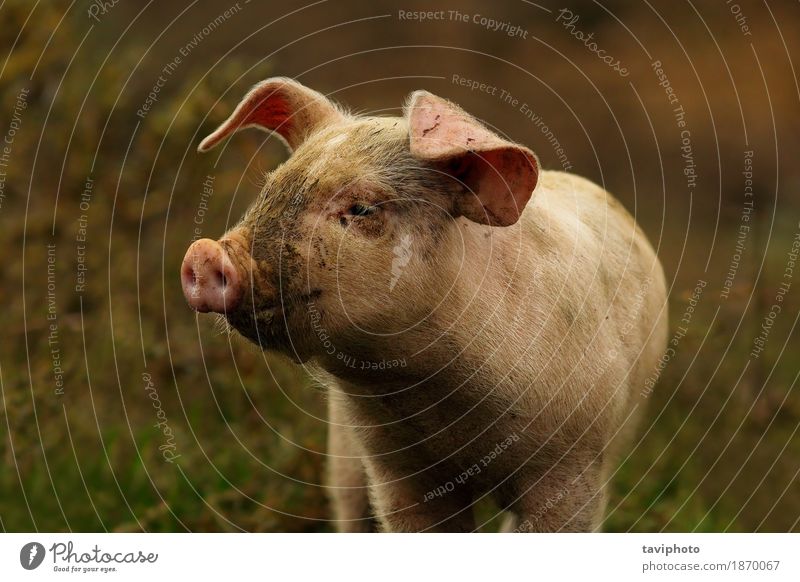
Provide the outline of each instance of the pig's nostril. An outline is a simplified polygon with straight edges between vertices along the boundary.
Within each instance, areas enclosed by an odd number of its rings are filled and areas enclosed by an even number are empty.
[[[194,287],[197,283],[197,277],[195,269],[188,263],[184,263],[182,271],[182,279],[185,286]]]
[[[226,279],[224,274],[222,270],[215,269],[213,273],[215,282],[218,286],[222,286],[224,288],[226,285]]]

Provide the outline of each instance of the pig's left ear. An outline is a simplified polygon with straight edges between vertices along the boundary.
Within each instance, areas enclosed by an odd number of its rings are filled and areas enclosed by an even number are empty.
[[[323,95],[304,86],[296,81],[283,77],[274,77],[258,83],[244,97],[227,120],[201,142],[198,148],[198,152],[206,152],[233,133],[239,130],[252,127],[274,132],[284,139],[291,151],[296,149],[311,133],[325,124],[334,121],[343,115],[330,100]]]
[[[501,138],[453,103],[424,91],[416,91],[411,95],[407,108],[411,153],[415,158],[433,163],[465,184],[468,189],[456,202],[455,211],[473,221],[494,226],[508,226],[516,223],[531,196],[538,180],[539,166],[537,158],[529,149]]]

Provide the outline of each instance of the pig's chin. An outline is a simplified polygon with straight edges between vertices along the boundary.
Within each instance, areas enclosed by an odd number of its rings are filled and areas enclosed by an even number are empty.
[[[294,332],[291,323],[293,316],[281,310],[267,310],[259,313],[249,312],[236,312],[225,316],[227,323],[241,335],[263,350],[280,352],[298,363],[304,363],[312,356],[303,348],[302,335]]]

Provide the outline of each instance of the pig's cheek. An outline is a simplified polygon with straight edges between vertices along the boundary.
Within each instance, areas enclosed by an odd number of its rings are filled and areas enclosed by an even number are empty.
[[[301,278],[298,283],[301,287],[302,294],[313,294],[317,296],[326,289],[325,274],[330,268],[331,264],[329,247],[323,236],[316,236],[304,244],[303,263],[303,269]]]
[[[310,266],[313,266],[320,270],[324,270],[329,269],[331,262],[331,254],[329,246],[324,237],[320,235],[315,237],[309,246],[310,252],[307,259]]]
[[[387,224],[382,215],[376,215],[374,216],[370,216],[360,217],[354,220],[354,223],[351,228],[356,228],[358,235],[373,239],[378,239],[386,235]]]

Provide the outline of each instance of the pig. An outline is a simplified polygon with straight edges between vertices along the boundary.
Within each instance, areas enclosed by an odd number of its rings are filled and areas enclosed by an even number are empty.
[[[584,177],[542,169],[533,151],[496,133],[452,102],[425,91],[412,92],[400,116],[353,115],[322,94],[287,78],[271,78],[252,87],[225,122],[198,145],[205,153],[242,128],[256,128],[275,134],[287,144],[291,157],[265,176],[264,188],[239,222],[217,241],[202,238],[189,246],[181,268],[182,288],[190,306],[200,312],[212,312],[261,349],[282,353],[305,367],[326,389],[329,418],[327,485],[338,531],[463,532],[479,529],[472,509],[478,500],[492,500],[503,514],[504,531],[594,531],[602,527],[610,479],[632,440],[634,427],[667,340],[667,290],[662,266],[641,228],[613,196]]]

